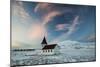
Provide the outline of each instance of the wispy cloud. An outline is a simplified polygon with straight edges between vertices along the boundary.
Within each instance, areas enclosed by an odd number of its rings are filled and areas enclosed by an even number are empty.
[[[12,5],[12,11],[13,9],[12,14],[12,16],[17,17],[19,17],[21,22],[24,23],[22,22],[26,22],[26,20],[30,20],[31,18],[31,17],[28,13],[23,6],[23,2],[19,1],[14,1]]]
[[[57,11],[51,11],[53,12],[49,12],[46,16],[45,14],[43,21],[43,25],[47,24],[48,22],[52,20],[55,16],[57,16],[61,14],[61,12]]]
[[[70,26],[70,24],[57,24],[56,27],[56,29],[54,30],[58,31],[62,31],[69,30]]]
[[[73,21],[71,26],[68,32],[67,31],[67,35],[69,35],[73,33],[76,29],[76,26],[80,23],[78,22],[79,20],[79,16],[76,16]]]
[[[70,26],[68,31],[67,31],[63,34],[51,41],[51,43],[57,43],[67,38],[73,33],[76,31],[77,27],[78,23],[79,24],[78,20],[79,22],[79,16],[76,16],[72,22],[72,25]]]
[[[48,3],[39,3],[39,5],[38,3],[34,9],[34,12],[43,11],[41,10],[45,11],[43,10],[47,11],[50,11],[50,4]]]
[[[50,21],[53,20],[54,17],[62,14],[66,12],[66,13],[72,11],[69,9],[63,9],[65,10],[61,9],[62,10],[55,8],[55,6],[49,3],[39,3],[39,5],[38,3],[34,9],[34,12],[36,12],[40,13],[38,12],[42,13],[43,11],[42,18],[43,22],[42,20],[44,26],[46,24]],[[45,13],[44,14],[44,12],[45,12]]]

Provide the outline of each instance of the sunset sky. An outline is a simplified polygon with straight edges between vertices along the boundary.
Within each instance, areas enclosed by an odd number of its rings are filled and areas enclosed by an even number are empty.
[[[81,6],[75,5],[59,4],[47,3],[31,2],[17,1],[13,1],[11,7],[12,8],[11,10],[12,14],[11,12],[12,20],[11,18],[12,24],[12,47],[17,48],[40,48],[41,46],[41,44],[40,44],[44,36],[46,37],[48,43],[59,43],[59,42],[68,40],[84,42],[95,42],[95,26],[96,20],[95,16],[96,10],[95,12],[96,7],[94,6],[85,6],[79,5]]]

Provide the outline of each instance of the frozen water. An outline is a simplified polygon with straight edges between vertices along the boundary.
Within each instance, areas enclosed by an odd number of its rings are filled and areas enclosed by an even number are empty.
[[[27,51],[10,51],[12,52],[11,55],[11,61],[12,63],[10,64],[15,65],[32,65],[43,64],[62,63],[76,62],[87,61],[93,61],[97,60],[95,58],[95,43],[82,43],[74,41],[75,42],[71,41],[65,41],[63,42],[62,42],[58,44],[60,47],[59,52],[60,50],[60,54],[58,55],[44,55],[38,54],[42,51],[41,50]]]

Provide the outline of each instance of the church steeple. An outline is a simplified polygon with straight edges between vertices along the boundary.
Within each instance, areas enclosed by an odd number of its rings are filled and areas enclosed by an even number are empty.
[[[45,36],[44,37],[41,43],[43,47],[44,46],[48,44],[47,43]]]

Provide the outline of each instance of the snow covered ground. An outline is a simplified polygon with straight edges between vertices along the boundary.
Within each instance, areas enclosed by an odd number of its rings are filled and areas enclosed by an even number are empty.
[[[39,54],[41,50],[27,51],[10,51],[12,52],[11,55],[11,63],[12,61],[11,65],[13,66],[14,65],[32,65],[43,64],[47,64],[62,63],[76,62],[80,62],[85,61],[83,62],[88,61],[94,61],[96,60],[95,53],[95,44],[94,42],[86,43],[82,43],[74,41],[65,41],[57,44],[60,46],[60,54],[58,55],[49,55],[51,56],[41,55]]]

